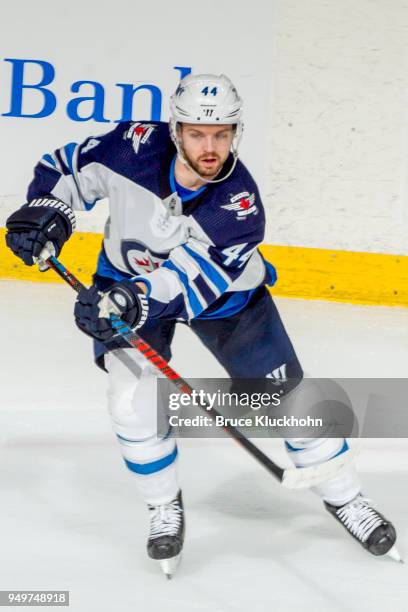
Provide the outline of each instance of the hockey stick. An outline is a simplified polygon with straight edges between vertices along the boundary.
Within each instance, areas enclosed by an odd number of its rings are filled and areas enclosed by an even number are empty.
[[[340,470],[354,458],[355,451],[350,451],[319,465],[302,468],[283,468],[273,461],[248,439],[234,426],[226,424],[221,427],[256,459],[286,487],[292,489],[306,488],[317,485],[323,481],[333,477]],[[110,314],[111,325],[126,341],[130,346],[136,349],[173,383],[180,392],[193,395],[193,388],[177,372],[170,367],[166,360],[162,357],[146,342],[142,339],[124,322],[115,314]],[[78,293],[84,286],[55,256],[48,254],[39,258],[40,263],[45,263],[50,267]],[[204,409],[208,415],[215,420],[220,414],[216,409],[202,402],[200,407]]]

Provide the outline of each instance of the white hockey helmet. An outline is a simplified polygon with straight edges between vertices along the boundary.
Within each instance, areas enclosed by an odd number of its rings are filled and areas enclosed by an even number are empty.
[[[181,147],[177,132],[177,123],[203,124],[207,125],[228,124],[236,126],[232,147],[234,162],[230,172],[224,177],[217,181],[210,181],[200,177],[204,182],[218,182],[228,177],[234,170],[238,156],[238,149],[243,130],[242,113],[242,100],[230,79],[224,75],[203,74],[197,75],[189,74],[181,80],[175,92],[170,99],[170,115],[169,126],[172,139],[176,147],[180,160],[189,167],[191,171],[197,174],[189,165],[185,159]]]

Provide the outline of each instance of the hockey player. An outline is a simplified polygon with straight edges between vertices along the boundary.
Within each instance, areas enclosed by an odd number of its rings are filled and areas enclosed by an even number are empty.
[[[233,378],[279,377],[282,390],[288,392],[291,380],[301,389],[302,369],[267,287],[275,284],[275,268],[263,259],[257,248],[264,236],[265,215],[257,185],[237,156],[243,128],[241,99],[228,77],[203,74],[185,76],[171,99],[170,122],[123,122],[107,134],[88,138],[80,145],[72,143],[44,156],[36,166],[34,178],[28,189],[28,202],[7,219],[7,245],[29,266],[48,244],[57,256],[75,228],[75,211],[90,210],[101,199],[109,196],[110,210],[93,285],[79,293],[75,307],[75,321],[81,330],[95,339],[95,359],[109,374],[109,410],[126,466],[132,471],[150,514],[149,556],[160,561],[165,572],[170,576],[182,551],[184,533],[184,511],[176,470],[177,446],[170,433],[158,438],[156,428],[155,386],[157,371],[136,351],[128,348],[112,329],[108,319],[111,300],[120,309],[122,318],[169,361],[176,320],[186,322]],[[396,538],[394,527],[360,493],[360,481],[353,466],[348,466],[333,478],[314,488],[329,512],[372,554],[398,557],[394,545]],[[297,468],[327,461],[350,450],[345,439],[327,438],[291,438],[284,442]]]

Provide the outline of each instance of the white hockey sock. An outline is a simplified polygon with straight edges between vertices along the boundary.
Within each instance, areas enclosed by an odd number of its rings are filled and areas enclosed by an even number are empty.
[[[176,466],[177,446],[169,431],[163,438],[157,435],[157,371],[140,355],[132,349],[122,349],[106,356],[105,361],[109,374],[109,388],[108,392],[109,406],[113,429],[118,438],[125,463],[134,476],[142,499],[146,502],[154,505],[166,503],[175,498],[179,489]]]

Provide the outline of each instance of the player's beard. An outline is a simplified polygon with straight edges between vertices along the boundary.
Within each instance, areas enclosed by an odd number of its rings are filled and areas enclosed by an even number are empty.
[[[197,160],[193,160],[183,149],[183,155],[186,160],[196,173],[205,178],[210,177],[214,177],[221,171],[224,162],[222,162],[218,154],[214,153],[209,153],[198,157]],[[211,167],[206,167],[201,161],[207,158],[217,160]]]

